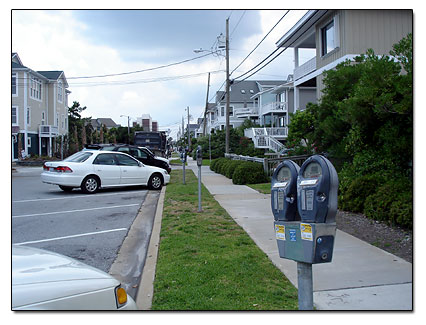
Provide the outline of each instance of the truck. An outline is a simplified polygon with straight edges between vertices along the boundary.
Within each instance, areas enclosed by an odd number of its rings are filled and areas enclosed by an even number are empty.
[[[149,149],[156,155],[162,157],[167,157],[169,149],[168,147],[167,140],[166,131],[136,131],[134,137],[134,144],[141,147],[145,147]]]

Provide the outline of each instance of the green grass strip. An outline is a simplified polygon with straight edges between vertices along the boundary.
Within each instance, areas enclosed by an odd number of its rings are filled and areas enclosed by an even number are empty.
[[[247,184],[247,186],[248,186],[260,192],[260,193],[267,194],[271,194],[271,183],[269,182],[267,183],[251,184]]]
[[[182,170],[173,170],[171,176],[171,181],[167,188],[165,197],[159,251],[154,285],[153,310],[294,310],[298,309],[297,291],[284,275],[274,266],[265,253],[261,251],[247,234],[227,213],[210,194],[203,185],[202,190],[202,213],[198,213],[198,181],[192,171],[186,172],[186,185],[182,185]]]

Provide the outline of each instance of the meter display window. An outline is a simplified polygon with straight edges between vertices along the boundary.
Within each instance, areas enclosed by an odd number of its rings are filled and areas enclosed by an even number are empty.
[[[289,168],[287,167],[282,167],[278,172],[277,176],[277,180],[278,182],[282,182],[289,181],[291,177],[291,172]]]
[[[304,178],[319,178],[322,174],[322,169],[319,163],[315,162],[312,162],[306,167],[304,172],[303,175]]]

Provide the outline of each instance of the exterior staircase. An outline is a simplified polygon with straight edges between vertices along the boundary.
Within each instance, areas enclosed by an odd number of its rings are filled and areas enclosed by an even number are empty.
[[[279,153],[286,149],[284,145],[276,139],[282,138],[283,139],[287,137],[287,130],[286,126],[281,128],[251,128],[244,131],[246,137],[251,138],[254,143],[255,148],[266,149]]]

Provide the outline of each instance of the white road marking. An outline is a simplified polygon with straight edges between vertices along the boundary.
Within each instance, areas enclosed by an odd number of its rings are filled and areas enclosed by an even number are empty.
[[[58,237],[54,238],[40,240],[23,242],[14,244],[12,245],[22,245],[38,243],[53,241],[65,239],[81,237],[86,236],[101,234],[106,233],[121,231],[127,231],[127,228],[119,228],[115,229],[107,230],[104,231],[92,232],[74,235]]]
[[[106,207],[91,208],[85,209],[72,210],[64,211],[50,212],[33,214],[23,215],[12,216],[12,218],[20,218],[38,216],[48,215],[59,214],[71,213],[80,212],[89,211],[106,209],[110,209],[126,207],[138,206],[141,204],[131,204],[127,205],[122,205]]]
[[[66,195],[68,196],[58,198],[54,198],[36,199],[20,200],[12,201],[12,203],[19,203],[34,202],[41,201],[60,200],[65,199],[84,198],[88,198],[89,196],[87,195],[80,195],[74,196]],[[90,197],[94,197],[111,196],[121,195],[135,193],[139,193],[144,192],[146,191],[134,191],[132,192],[118,192],[107,194],[98,194],[90,196]]]

